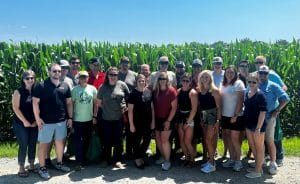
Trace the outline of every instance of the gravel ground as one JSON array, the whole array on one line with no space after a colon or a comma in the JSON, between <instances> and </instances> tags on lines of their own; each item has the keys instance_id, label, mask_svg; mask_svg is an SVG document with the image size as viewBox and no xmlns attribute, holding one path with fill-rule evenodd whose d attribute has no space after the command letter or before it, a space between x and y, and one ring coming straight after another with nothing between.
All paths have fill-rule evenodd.
<instances>
[{"instance_id":1,"label":"gravel ground","mask_svg":"<svg viewBox=\"0 0 300 184\"><path fill-rule=\"evenodd\" d=\"M130 161L127 162L127 168L122 170L114 168L115 167L102 168L98 165L91 165L78 172L72 171L69 173L63 173L53 170L48 170L52 177L52 178L46 182L40 178L37 174L30 173L29 178L21 178L16 175L18 170L16 158L12 159L4 158L0 159L0 184L13 184L18 183L22 184L43 183L107 183L141 183L145 184L164 183L240 183L238 184L247 183L286 183L291 184L296 183L300 184L300 157L287 157L284 162L284 166L280 167L277 175L271 175L267 174L268 169L264 167L264 172L263 177L256 179L251 179L245 178L246 168L245 168L240 172L235 172L231 170L222 168L220 165L222 161L220 160L217 161L217 171L210 174L205 174L200 172L199 165L193 168L184 168L179 161L173 161L173 167L168 171L161 171L159 166L152 164L143 170L139 170L132 165L134 164ZM247 161L243 161L245 166ZM73 167L74 163L69 165Z\"/></svg>"}]
</instances>

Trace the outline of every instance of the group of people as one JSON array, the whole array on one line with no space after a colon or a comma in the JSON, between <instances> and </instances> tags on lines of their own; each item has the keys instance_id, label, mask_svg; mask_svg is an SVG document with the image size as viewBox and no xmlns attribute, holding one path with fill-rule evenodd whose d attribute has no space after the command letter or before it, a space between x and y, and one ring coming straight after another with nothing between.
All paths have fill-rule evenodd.
<instances>
[{"instance_id":1,"label":"group of people","mask_svg":"<svg viewBox=\"0 0 300 184\"><path fill-rule=\"evenodd\" d=\"M149 65L145 64L141 65L138 74L131 70L129 57L121 57L120 62L120 67L111 67L104 73L100 71L100 61L96 58L92 58L89 62L89 72L80 70L80 60L76 56L70 59L71 66L67 60L62 60L49 66L49 78L41 82L36 82L35 73L31 70L26 70L22 76L22 85L13 94L12 101L14 113L13 125L19 145L18 162L20 167L18 173L19 177L27 177L29 171L36 172L44 179L50 178L47 168L51 164L50 153L53 142L55 145L57 162L53 167L66 173L71 169L63 163L65 141L67 134L67 128L72 128L76 163L75 170L79 171L86 162L86 154L93 127L98 127L103 150L101 157L102 166L106 167L114 163L116 167L124 168L123 159L123 130L125 130L126 142L126 154L133 156L135 166L142 170L146 164L144 159L153 134L155 135L156 149L159 156L155 163L161 165L161 169L167 172L171 167L171 155L172 141L175 137L175 144L182 149L184 161L183 165L189 167L195 166L196 148L199 137L202 139L204 164L201 165L201 172L210 173L216 171L215 158L219 133L221 129L224 146L224 157L229 150L229 159L221 165L239 172L243 167L241 160L241 145L246 133L250 147L255 159L254 168L247 169L246 178L256 178L262 176L262 168L266 151L270 156L269 174L277 174L277 167L282 165L283 151L281 140L275 140L275 126L280 126L277 116L290 100L286 92L287 88L275 71L268 69L265 56L258 56L255 60L256 71L249 73L249 63L246 59L239 63L238 70L233 64L223 69L223 59L215 56L212 61L213 70L202 70L202 61L196 58L192 63L192 74L186 73L184 61L177 61L175 67L175 73L167 70L170 63L168 57L163 56L158 59L159 65L158 71L151 73ZM38 150L39 170L34 167L37 140L39 143ZM24 167L27 151L29 166L28 172Z\"/></svg>"}]
</instances>

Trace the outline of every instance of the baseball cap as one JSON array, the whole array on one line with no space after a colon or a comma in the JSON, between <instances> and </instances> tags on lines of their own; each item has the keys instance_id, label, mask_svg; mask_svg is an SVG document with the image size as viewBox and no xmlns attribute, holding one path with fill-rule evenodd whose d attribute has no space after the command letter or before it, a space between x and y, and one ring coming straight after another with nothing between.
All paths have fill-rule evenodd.
<instances>
[{"instance_id":1,"label":"baseball cap","mask_svg":"<svg viewBox=\"0 0 300 184\"><path fill-rule=\"evenodd\" d=\"M212 63L223 63L223 59L220 57L214 57L212 61Z\"/></svg>"},{"instance_id":2,"label":"baseball cap","mask_svg":"<svg viewBox=\"0 0 300 184\"><path fill-rule=\"evenodd\" d=\"M198 65L202 66L203 65L201 60L199 59L194 59L192 63L192 66L200 66Z\"/></svg>"},{"instance_id":3,"label":"baseball cap","mask_svg":"<svg viewBox=\"0 0 300 184\"><path fill-rule=\"evenodd\" d=\"M91 61L89 62L90 64L99 63L99 59L95 57L89 60Z\"/></svg>"},{"instance_id":4,"label":"baseball cap","mask_svg":"<svg viewBox=\"0 0 300 184\"><path fill-rule=\"evenodd\" d=\"M169 62L169 60L167 56L161 56L158 61L159 62Z\"/></svg>"},{"instance_id":5,"label":"baseball cap","mask_svg":"<svg viewBox=\"0 0 300 184\"><path fill-rule=\"evenodd\" d=\"M88 77L89 75L87 71L80 71L78 75L79 77L83 76Z\"/></svg>"},{"instance_id":6,"label":"baseball cap","mask_svg":"<svg viewBox=\"0 0 300 184\"><path fill-rule=\"evenodd\" d=\"M70 66L68 61L66 60L61 60L57 63L62 67L69 67Z\"/></svg>"},{"instance_id":7,"label":"baseball cap","mask_svg":"<svg viewBox=\"0 0 300 184\"><path fill-rule=\"evenodd\" d=\"M176 67L183 67L184 68L185 67L185 63L182 61L176 61L175 66Z\"/></svg>"},{"instance_id":8,"label":"baseball cap","mask_svg":"<svg viewBox=\"0 0 300 184\"><path fill-rule=\"evenodd\" d=\"M269 67L265 65L261 66L260 65L258 72L262 72L269 73Z\"/></svg>"}]
</instances>

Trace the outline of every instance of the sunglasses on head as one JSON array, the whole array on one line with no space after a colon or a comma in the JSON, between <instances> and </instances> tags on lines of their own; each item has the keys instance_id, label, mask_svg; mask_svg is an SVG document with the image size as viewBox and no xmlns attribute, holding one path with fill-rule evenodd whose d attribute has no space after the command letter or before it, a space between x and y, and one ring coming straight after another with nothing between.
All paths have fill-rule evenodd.
<instances>
[{"instance_id":1,"label":"sunglasses on head","mask_svg":"<svg viewBox=\"0 0 300 184\"><path fill-rule=\"evenodd\" d=\"M258 74L261 75L268 75L269 73L270 72L263 71L259 71Z\"/></svg>"},{"instance_id":2,"label":"sunglasses on head","mask_svg":"<svg viewBox=\"0 0 300 184\"><path fill-rule=\"evenodd\" d=\"M56 73L61 73L61 70L54 70L51 72Z\"/></svg>"},{"instance_id":3,"label":"sunglasses on head","mask_svg":"<svg viewBox=\"0 0 300 184\"><path fill-rule=\"evenodd\" d=\"M248 81L248 84L257 84L257 82L255 81Z\"/></svg>"},{"instance_id":4,"label":"sunglasses on head","mask_svg":"<svg viewBox=\"0 0 300 184\"><path fill-rule=\"evenodd\" d=\"M25 80L33 80L35 78L33 77L26 77Z\"/></svg>"}]
</instances>

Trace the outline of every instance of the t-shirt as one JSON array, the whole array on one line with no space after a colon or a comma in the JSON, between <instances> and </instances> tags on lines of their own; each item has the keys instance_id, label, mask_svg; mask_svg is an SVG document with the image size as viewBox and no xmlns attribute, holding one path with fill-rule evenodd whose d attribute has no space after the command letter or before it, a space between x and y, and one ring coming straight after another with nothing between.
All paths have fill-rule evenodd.
<instances>
[{"instance_id":1,"label":"t-shirt","mask_svg":"<svg viewBox=\"0 0 300 184\"><path fill-rule=\"evenodd\" d=\"M245 99L244 103L245 107L244 113L246 126L248 129L253 129L257 127L258 119L259 115L261 111L267 111L267 104L266 99L264 95L261 91L256 92L253 96L249 98L248 95L248 93L245 94Z\"/></svg>"},{"instance_id":2,"label":"t-shirt","mask_svg":"<svg viewBox=\"0 0 300 184\"><path fill-rule=\"evenodd\" d=\"M108 84L104 84L100 87L98 91L97 98L101 100L102 102L102 118L105 120L111 121L116 120L120 120L122 116L122 108L126 107L125 99L129 94L129 90L126 84L127 83L121 82L123 81L118 80L116 84L116 85L113 86Z\"/></svg>"},{"instance_id":3,"label":"t-shirt","mask_svg":"<svg viewBox=\"0 0 300 184\"><path fill-rule=\"evenodd\" d=\"M170 87L166 90L162 91L154 91L153 94L153 100L155 113L155 117L158 118L167 118L172 108L171 103L175 99L177 95L177 91L172 87Z\"/></svg>"},{"instance_id":4,"label":"t-shirt","mask_svg":"<svg viewBox=\"0 0 300 184\"><path fill-rule=\"evenodd\" d=\"M144 91L138 91L137 89L133 89L133 90L130 95L128 100L128 104L132 104L134 105L133 112L133 121L135 125L145 125L146 122L148 126L151 121L152 117L151 103L152 101L152 95L150 90L146 88Z\"/></svg>"},{"instance_id":5,"label":"t-shirt","mask_svg":"<svg viewBox=\"0 0 300 184\"><path fill-rule=\"evenodd\" d=\"M159 71L155 72L152 72L150 76L150 81L149 85L153 87L154 90L154 86L155 87L159 76L161 72ZM177 84L176 77L175 73L171 71L167 71L168 78L169 80L169 84L171 84L174 88Z\"/></svg>"},{"instance_id":6,"label":"t-shirt","mask_svg":"<svg viewBox=\"0 0 300 184\"><path fill-rule=\"evenodd\" d=\"M223 69L220 75L219 73L218 73L214 71L212 71L212 74L215 86L218 88L220 88L221 87L224 76L224 72L225 73Z\"/></svg>"},{"instance_id":7,"label":"t-shirt","mask_svg":"<svg viewBox=\"0 0 300 184\"><path fill-rule=\"evenodd\" d=\"M95 87L91 85L88 84L86 87L83 87L79 85L74 87L72 91L71 92L72 100L74 104L73 111L73 121L83 122L90 121L92 120L93 116L93 103L97 96L97 91Z\"/></svg>"},{"instance_id":8,"label":"t-shirt","mask_svg":"<svg viewBox=\"0 0 300 184\"><path fill-rule=\"evenodd\" d=\"M88 84L93 85L95 87L97 88L95 89L99 89L100 86L104 83L105 77L105 73L103 73L99 71L96 76L96 77L91 73L93 72L89 72L89 75Z\"/></svg>"},{"instance_id":9,"label":"t-shirt","mask_svg":"<svg viewBox=\"0 0 300 184\"><path fill-rule=\"evenodd\" d=\"M232 117L234 116L238 98L237 92L244 91L245 89L243 82L241 80L237 80L233 85L229 85L225 86L221 85L222 106L222 115L226 117Z\"/></svg>"},{"instance_id":10,"label":"t-shirt","mask_svg":"<svg viewBox=\"0 0 300 184\"><path fill-rule=\"evenodd\" d=\"M136 85L136 81L137 73L134 72L130 70L129 69L127 73L125 73L119 72L118 77L118 79L126 83L130 91L132 91Z\"/></svg>"},{"instance_id":11,"label":"t-shirt","mask_svg":"<svg viewBox=\"0 0 300 184\"><path fill-rule=\"evenodd\" d=\"M68 84L64 82L60 82L58 86L56 86L51 82L50 77L43 82L37 85L33 91L33 97L39 98L40 100L39 109L40 107L40 116L43 121L47 124L56 123L65 120L67 116L67 112L66 101L67 98L71 98L71 93Z\"/></svg>"},{"instance_id":12,"label":"t-shirt","mask_svg":"<svg viewBox=\"0 0 300 184\"><path fill-rule=\"evenodd\" d=\"M71 90L72 90L74 86L74 82L73 81L70 77L66 76L65 77L62 81L68 84L70 89Z\"/></svg>"}]
</instances>

